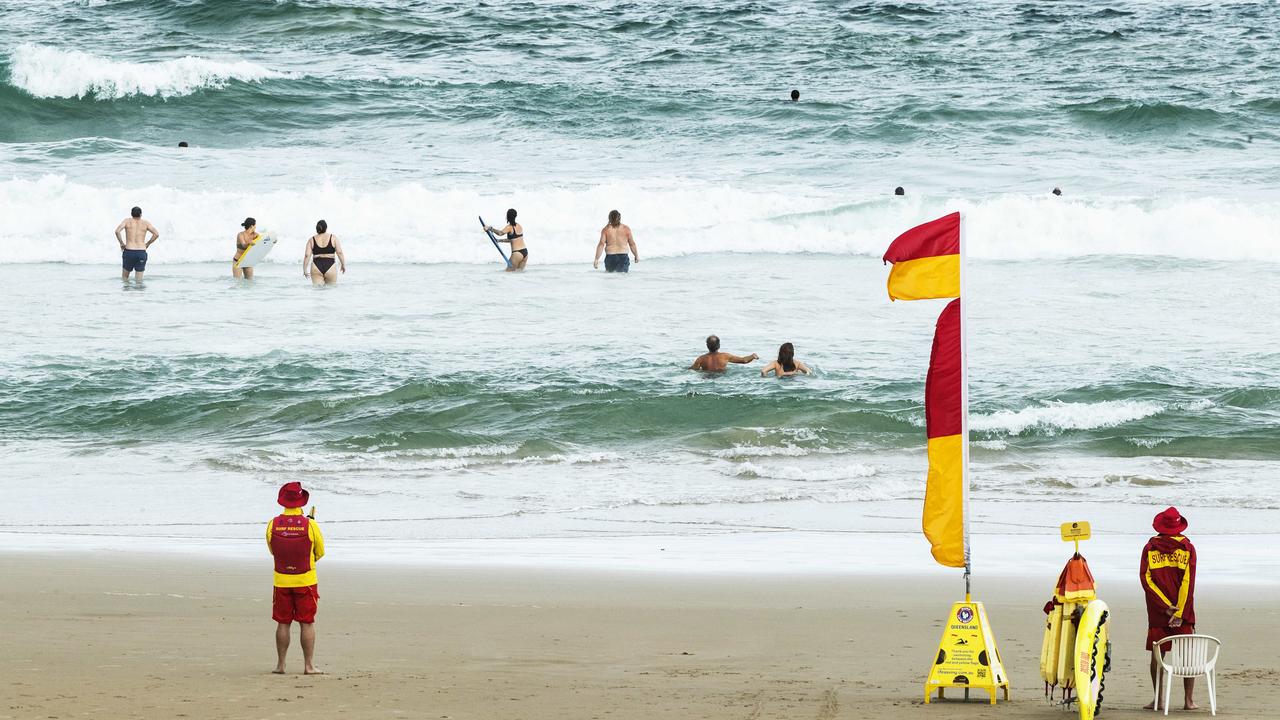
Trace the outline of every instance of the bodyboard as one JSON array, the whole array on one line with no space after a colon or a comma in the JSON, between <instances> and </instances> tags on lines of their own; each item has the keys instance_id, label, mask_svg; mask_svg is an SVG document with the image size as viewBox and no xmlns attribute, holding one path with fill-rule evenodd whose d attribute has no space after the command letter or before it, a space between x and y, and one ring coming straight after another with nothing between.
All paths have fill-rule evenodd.
<instances>
[{"instance_id":1,"label":"bodyboard","mask_svg":"<svg viewBox=\"0 0 1280 720\"><path fill-rule=\"evenodd\" d=\"M508 256L502 249L497 238L494 235L488 228L488 225L483 220L483 218L478 216L480 223L486 234L502 257L508 268L511 268L511 262Z\"/></svg>"},{"instance_id":2,"label":"bodyboard","mask_svg":"<svg viewBox=\"0 0 1280 720\"><path fill-rule=\"evenodd\" d=\"M255 266L258 262L262 261L276 244L276 238L273 232L263 231L257 235L235 263L235 268L250 268Z\"/></svg>"},{"instance_id":3,"label":"bodyboard","mask_svg":"<svg viewBox=\"0 0 1280 720\"><path fill-rule=\"evenodd\" d=\"M1057 663L1063 613L1063 605L1055 605L1046 620L1046 627L1041 649L1040 668L1042 680L1048 685L1056 687L1058 683Z\"/></svg>"},{"instance_id":4,"label":"bodyboard","mask_svg":"<svg viewBox=\"0 0 1280 720\"><path fill-rule=\"evenodd\" d=\"M1092 720L1100 710L1105 686L1104 674L1110 663L1110 650L1108 626L1109 608L1102 600L1093 600L1088 603L1080 620L1075 643L1074 680L1079 709L1080 720Z\"/></svg>"}]
</instances>

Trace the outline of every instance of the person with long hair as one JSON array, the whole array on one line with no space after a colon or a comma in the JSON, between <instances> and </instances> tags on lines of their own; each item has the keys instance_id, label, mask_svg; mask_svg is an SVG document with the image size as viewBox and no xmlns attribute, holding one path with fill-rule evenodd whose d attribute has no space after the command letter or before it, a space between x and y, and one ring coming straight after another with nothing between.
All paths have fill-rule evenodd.
<instances>
[{"instance_id":1,"label":"person with long hair","mask_svg":"<svg viewBox=\"0 0 1280 720\"><path fill-rule=\"evenodd\" d=\"M762 369L761 376L765 378L771 371L778 377L787 377L799 374L811 374L810 368L794 358L794 347L792 343L786 342L779 347L777 359Z\"/></svg>"},{"instance_id":2,"label":"person with long hair","mask_svg":"<svg viewBox=\"0 0 1280 720\"><path fill-rule=\"evenodd\" d=\"M506 271L519 271L525 268L528 258L528 250L525 243L523 228L516 220L517 210L512 208L507 210L506 217L506 225L499 230L487 225L486 230L506 237L497 238L498 242L509 243L511 247L510 264Z\"/></svg>"},{"instance_id":3,"label":"person with long hair","mask_svg":"<svg viewBox=\"0 0 1280 720\"><path fill-rule=\"evenodd\" d=\"M612 210L608 215L608 223L601 231L599 240L595 253L593 268L599 268L601 254L605 253L604 257L606 272L628 273L631 260L628 255L628 248L637 263L639 262L638 252L630 227L621 223L621 213L617 210Z\"/></svg>"},{"instance_id":4,"label":"person with long hair","mask_svg":"<svg viewBox=\"0 0 1280 720\"><path fill-rule=\"evenodd\" d=\"M345 258L341 244L334 234L328 232L328 226L325 220L319 220L316 225L316 234L307 240L304 253L304 277L310 277L314 285L337 283L339 271L345 273Z\"/></svg>"}]
</instances>

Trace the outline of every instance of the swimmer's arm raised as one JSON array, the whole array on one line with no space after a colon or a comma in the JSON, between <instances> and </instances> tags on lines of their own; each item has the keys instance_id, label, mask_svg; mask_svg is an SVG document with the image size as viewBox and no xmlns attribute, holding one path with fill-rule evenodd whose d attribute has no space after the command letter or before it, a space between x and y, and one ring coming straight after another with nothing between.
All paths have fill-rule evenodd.
<instances>
[{"instance_id":1,"label":"swimmer's arm raised","mask_svg":"<svg viewBox=\"0 0 1280 720\"><path fill-rule=\"evenodd\" d=\"M728 355L728 361L737 364L748 364L759 358L757 353L753 353L749 356L744 356Z\"/></svg>"}]
</instances>

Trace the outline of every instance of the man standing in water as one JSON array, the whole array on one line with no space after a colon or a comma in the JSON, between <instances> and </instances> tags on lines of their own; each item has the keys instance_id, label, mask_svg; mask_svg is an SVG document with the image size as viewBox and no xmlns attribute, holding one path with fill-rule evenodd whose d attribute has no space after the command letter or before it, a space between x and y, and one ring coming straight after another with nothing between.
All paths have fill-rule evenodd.
<instances>
[{"instance_id":1,"label":"man standing in water","mask_svg":"<svg viewBox=\"0 0 1280 720\"><path fill-rule=\"evenodd\" d=\"M1151 674L1154 685L1156 677L1158 657L1151 645L1165 637L1195 633L1194 597L1196 566L1196 551L1189 539L1182 535L1188 524L1176 508L1171 507L1154 517L1153 528L1158 534L1149 540L1144 548L1140 563L1140 578L1146 601L1149 631L1146 640L1146 649L1152 652ZM1194 678L1184 678L1184 710L1199 709L1193 699ZM1157 650L1161 654L1168 651L1170 645L1164 644ZM1151 702L1146 709L1154 708Z\"/></svg>"},{"instance_id":2,"label":"man standing in water","mask_svg":"<svg viewBox=\"0 0 1280 720\"><path fill-rule=\"evenodd\" d=\"M638 253L631 229L626 225L621 223L621 216L619 211L611 210L608 216L608 224L601 230L599 242L595 252L593 268L599 268L601 253L605 253L605 268L607 272L618 272L625 273L629 271L630 259L627 254L629 249L636 262L639 262Z\"/></svg>"},{"instance_id":3,"label":"man standing in water","mask_svg":"<svg viewBox=\"0 0 1280 720\"><path fill-rule=\"evenodd\" d=\"M720 340L716 335L711 335L706 340L706 345L708 352L698 357L688 369L709 372L723 372L729 363L742 364L748 364L759 358L755 352L749 356L738 356L727 353L720 352Z\"/></svg>"},{"instance_id":4,"label":"man standing in water","mask_svg":"<svg viewBox=\"0 0 1280 720\"><path fill-rule=\"evenodd\" d=\"M130 272L133 272L135 281L142 281L148 257L147 250L159 237L159 233L149 221L143 220L141 208L136 206L131 209L131 217L122 221L114 231L122 253L122 280L128 281ZM151 238L147 240L147 233L151 233Z\"/></svg>"},{"instance_id":5,"label":"man standing in water","mask_svg":"<svg viewBox=\"0 0 1280 720\"><path fill-rule=\"evenodd\" d=\"M302 508L309 501L309 493L296 481L281 486L277 502L286 509L268 524L266 534L268 548L274 558L274 586L272 616L277 623L276 640L278 661L274 674L284 674L286 657L290 642L292 621L300 623L300 641L304 656L304 674L319 674L313 663L315 640L314 622L319 598L315 562L324 556L324 539L314 519L303 515Z\"/></svg>"}]
</instances>

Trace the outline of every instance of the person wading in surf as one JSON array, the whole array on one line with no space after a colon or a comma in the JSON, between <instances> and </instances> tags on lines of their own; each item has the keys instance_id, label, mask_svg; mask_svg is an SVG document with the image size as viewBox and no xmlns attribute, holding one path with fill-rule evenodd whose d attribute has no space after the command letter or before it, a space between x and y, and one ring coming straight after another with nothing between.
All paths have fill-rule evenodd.
<instances>
[{"instance_id":1,"label":"person wading in surf","mask_svg":"<svg viewBox=\"0 0 1280 720\"><path fill-rule=\"evenodd\" d=\"M315 621L319 597L315 563L325 555L324 540L318 525L312 518L303 515L302 508L309 501L309 493L296 481L281 486L277 502L286 509L267 524L266 535L267 545L274 559L274 583L272 617L277 623L275 636L278 662L273 674L285 674L287 652L290 644L291 624L296 620L300 625L300 641L304 657L304 674L322 674L314 667Z\"/></svg>"},{"instance_id":2,"label":"person wading in surf","mask_svg":"<svg viewBox=\"0 0 1280 720\"><path fill-rule=\"evenodd\" d=\"M748 356L738 356L720 351L720 340L716 335L711 335L706 340L706 345L708 352L698 357L688 369L707 372L723 372L729 363L740 364L748 364L759 358L755 353Z\"/></svg>"},{"instance_id":3,"label":"person wading in surf","mask_svg":"<svg viewBox=\"0 0 1280 720\"><path fill-rule=\"evenodd\" d=\"M242 224L243 230L236 235L236 251L233 257L232 273L234 278L252 279L254 271L252 267L239 268L236 264L257 236L255 219L249 216Z\"/></svg>"},{"instance_id":4,"label":"person wading in surf","mask_svg":"<svg viewBox=\"0 0 1280 720\"><path fill-rule=\"evenodd\" d=\"M626 225L621 223L620 211L612 210L608 215L608 223L602 228L593 263L593 268L599 268L601 253L605 253L605 268L607 272L615 272L628 273L631 260L627 255L629 249L636 262L639 262L638 253L631 229Z\"/></svg>"},{"instance_id":5,"label":"person wading in surf","mask_svg":"<svg viewBox=\"0 0 1280 720\"><path fill-rule=\"evenodd\" d=\"M150 222L142 219L142 209L134 206L131 210L131 217L121 221L114 232L122 253L122 280L128 282L130 273L134 272L134 279L139 282L143 280L148 256L147 249L161 236ZM151 233L151 239L147 239L147 233Z\"/></svg>"},{"instance_id":6,"label":"person wading in surf","mask_svg":"<svg viewBox=\"0 0 1280 720\"><path fill-rule=\"evenodd\" d=\"M777 359L762 369L761 376L765 377L772 371L778 378L793 376L797 374L811 374L810 369L801 362L794 359L794 347L792 343L788 342L780 346Z\"/></svg>"},{"instance_id":7,"label":"person wading in surf","mask_svg":"<svg viewBox=\"0 0 1280 720\"><path fill-rule=\"evenodd\" d=\"M345 273L345 256L340 242L329 230L325 220L319 220L316 225L316 234L307 240L304 252L304 276L309 276L314 285L333 284L337 282L339 271ZM334 268L335 257L340 269Z\"/></svg>"},{"instance_id":8,"label":"person wading in surf","mask_svg":"<svg viewBox=\"0 0 1280 720\"><path fill-rule=\"evenodd\" d=\"M1170 507L1154 517L1153 528L1158 534L1148 541L1142 552L1139 575L1147 606L1148 626L1145 649L1152 653L1151 675L1154 686L1156 678L1158 658L1152 644L1169 636L1194 634L1196 620L1194 606L1196 563L1196 551L1190 540L1183 535L1188 523L1175 507ZM1184 678L1184 710L1199 709L1193 699L1194 678ZM1159 649L1160 654L1167 652L1171 644L1163 644ZM1144 709L1152 710L1154 703L1149 703Z\"/></svg>"},{"instance_id":9,"label":"person wading in surf","mask_svg":"<svg viewBox=\"0 0 1280 720\"><path fill-rule=\"evenodd\" d=\"M505 236L497 238L498 242L511 243L510 263L507 269L508 272L523 270L527 264L528 252L524 239L523 226L516 222L517 212L513 207L506 212L506 225L500 229L496 229L491 226L486 226L486 231Z\"/></svg>"}]
</instances>

